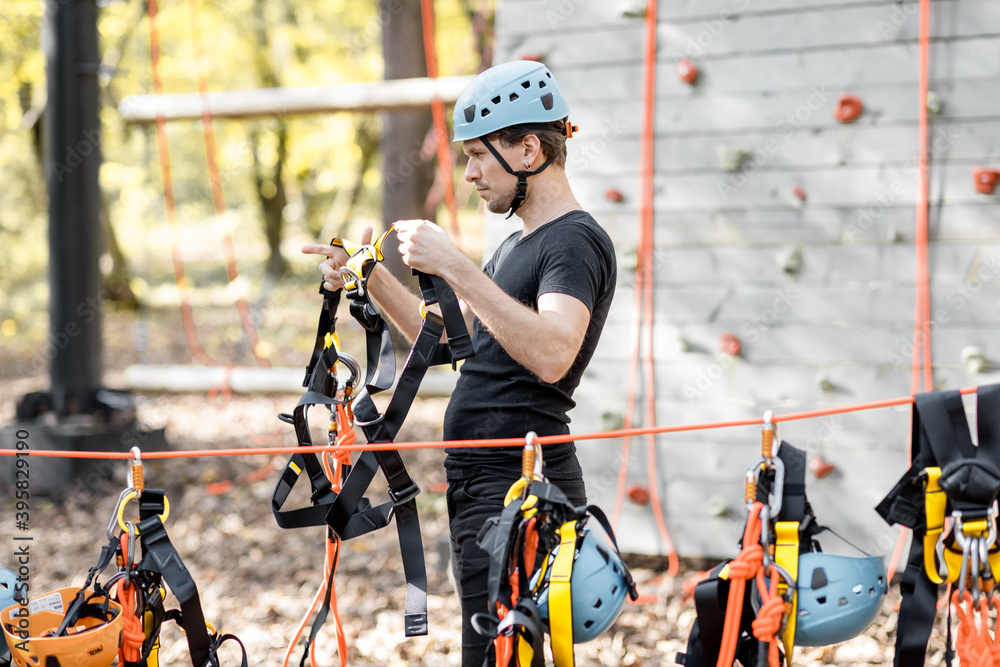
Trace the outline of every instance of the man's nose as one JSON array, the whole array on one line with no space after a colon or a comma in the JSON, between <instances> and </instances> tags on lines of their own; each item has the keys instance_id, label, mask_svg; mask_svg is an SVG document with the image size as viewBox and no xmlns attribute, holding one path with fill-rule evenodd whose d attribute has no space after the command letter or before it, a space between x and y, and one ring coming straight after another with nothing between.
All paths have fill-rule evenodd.
<instances>
[{"instance_id":1,"label":"man's nose","mask_svg":"<svg viewBox=\"0 0 1000 667\"><path fill-rule=\"evenodd\" d=\"M465 173L464 177L466 181L473 182L480 179L481 175L480 171L477 167L473 165L473 161L470 160L466 166Z\"/></svg>"}]
</instances>

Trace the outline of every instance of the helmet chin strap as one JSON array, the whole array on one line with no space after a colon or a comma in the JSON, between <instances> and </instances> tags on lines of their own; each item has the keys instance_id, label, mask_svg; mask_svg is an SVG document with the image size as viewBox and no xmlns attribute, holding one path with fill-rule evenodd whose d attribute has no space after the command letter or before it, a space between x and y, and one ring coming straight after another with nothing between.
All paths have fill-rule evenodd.
<instances>
[{"instance_id":1,"label":"helmet chin strap","mask_svg":"<svg viewBox=\"0 0 1000 667\"><path fill-rule=\"evenodd\" d=\"M511 206L507 219L514 215L517 210L526 197L527 177L542 172L553 160L555 156L550 157L536 171L528 171L524 170L514 171L506 161L485 137L480 137L482 142L508 173L517 177L517 187L516 194Z\"/></svg>"}]
</instances>

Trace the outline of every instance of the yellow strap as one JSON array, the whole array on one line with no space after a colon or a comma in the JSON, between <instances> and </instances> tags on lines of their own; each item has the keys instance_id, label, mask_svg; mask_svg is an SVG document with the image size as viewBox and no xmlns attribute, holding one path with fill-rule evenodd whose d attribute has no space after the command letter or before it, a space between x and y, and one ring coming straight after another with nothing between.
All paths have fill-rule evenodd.
<instances>
[{"instance_id":1,"label":"yellow strap","mask_svg":"<svg viewBox=\"0 0 1000 667\"><path fill-rule=\"evenodd\" d=\"M793 521L778 521L775 526L775 562L787 571L794 582L798 580L799 536L799 522ZM794 647L795 625L797 610L797 593L793 592L791 607L787 612L787 620L782 636L786 666L791 667L792 654ZM782 579L778 588L779 594L784 595L788 587Z\"/></svg>"},{"instance_id":2,"label":"yellow strap","mask_svg":"<svg viewBox=\"0 0 1000 667\"><path fill-rule=\"evenodd\" d=\"M517 649L516 664L520 667L529 667L532 665L534 650L532 643L528 641L519 633L515 633L515 642Z\"/></svg>"},{"instance_id":3,"label":"yellow strap","mask_svg":"<svg viewBox=\"0 0 1000 667\"><path fill-rule=\"evenodd\" d=\"M943 531L946 511L947 498L939 483L941 472L940 467L929 467L924 470L926 474L925 493L925 512L927 529L924 538L924 570L930 581L940 585L943 581L939 574L935 557L937 544ZM946 562L948 566L948 582L958 577L958 569L954 567L946 552ZM961 555L959 554L958 568L960 567Z\"/></svg>"},{"instance_id":4,"label":"yellow strap","mask_svg":"<svg viewBox=\"0 0 1000 667\"><path fill-rule=\"evenodd\" d=\"M577 536L575 520L564 523L557 532L561 537L559 549L555 557L549 577L548 612L553 657L556 667L574 667L572 604L571 580Z\"/></svg>"}]
</instances>

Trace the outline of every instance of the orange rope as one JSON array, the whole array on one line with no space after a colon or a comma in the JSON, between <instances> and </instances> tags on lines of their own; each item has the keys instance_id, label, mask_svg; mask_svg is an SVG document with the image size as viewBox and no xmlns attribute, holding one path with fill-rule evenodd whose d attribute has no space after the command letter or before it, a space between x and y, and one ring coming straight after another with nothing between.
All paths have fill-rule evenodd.
<instances>
[{"instance_id":1,"label":"orange rope","mask_svg":"<svg viewBox=\"0 0 1000 667\"><path fill-rule=\"evenodd\" d=\"M256 455L272 455L280 453L306 453L376 451L456 448L502 447L524 446L524 438L513 437L496 439L353 444L342 446L315 445L308 447L296 446L262 447L237 449L191 450L167 452L142 452L143 459L158 459ZM580 440L608 439L659 433L671 433L746 426L760 426L761 419L746 419L732 421L614 430L584 434L555 435L538 437L539 444L544 445ZM772 421L776 423L901 405L912 404L915 399L911 396L865 403L774 416ZM131 452L123 452L52 450L31 450L31 457L52 458L110 459L132 460ZM0 449L0 456L15 456L19 451L11 449ZM961 394L972 394L976 392L976 386L959 390Z\"/></svg>"},{"instance_id":2,"label":"orange rope","mask_svg":"<svg viewBox=\"0 0 1000 667\"><path fill-rule=\"evenodd\" d=\"M743 547L738 557L728 564L730 584L726 608L732 612L725 615L724 624L717 663L717 667L733 667L740 630L740 612L743 606L746 582L754 578L763 565L763 548L760 543L761 528L760 513L763 503L755 502L750 509L743 537Z\"/></svg>"},{"instance_id":3,"label":"orange rope","mask_svg":"<svg viewBox=\"0 0 1000 667\"><path fill-rule=\"evenodd\" d=\"M217 157L217 151L211 111L207 97L208 89L207 80L201 69L201 61L204 56L200 35L198 16L197 0L188 0L190 26L195 52L195 72L202 105L202 113L201 118L214 207L217 215L222 216L227 211ZM260 353L260 341L258 333L253 323L249 305L242 295L236 294L235 301L246 336L252 352L259 366L269 367L270 363L266 356ZM234 284L239 278L239 270L232 236L227 232L222 237L222 245L229 283Z\"/></svg>"},{"instance_id":4,"label":"orange rope","mask_svg":"<svg viewBox=\"0 0 1000 667\"><path fill-rule=\"evenodd\" d=\"M920 369L922 365L924 391L933 391L932 351L930 337L930 326L931 312L928 231L929 180L928 175L928 120L927 97L928 92L930 5L929 0L919 0L919 17L918 40L919 44L918 125L918 191L916 209L915 242L915 309L913 333L913 348L911 368L911 394L919 393L921 381ZM888 567L888 580L892 579L898 567L909 531L905 527L901 527L897 544Z\"/></svg>"},{"instance_id":5,"label":"orange rope","mask_svg":"<svg viewBox=\"0 0 1000 667\"><path fill-rule=\"evenodd\" d=\"M646 319L645 328L645 347L646 357L643 364L645 380L646 426L656 426L656 392L653 347L654 333L653 282L653 250L654 216L653 189L655 142L655 112L657 33L657 0L649 0L646 9L646 47L644 71L644 109L642 137L642 166L643 184L641 196L640 213L644 229L645 257L641 266L643 274L643 311ZM651 504L656 524L668 558L668 574L672 576L678 572L679 560L665 520L659 489L657 457L657 443L654 435L648 435L647 440L647 477Z\"/></svg>"},{"instance_id":6,"label":"orange rope","mask_svg":"<svg viewBox=\"0 0 1000 667\"><path fill-rule=\"evenodd\" d=\"M137 589L126 577L118 581L116 593L116 599L123 608L123 640L119 648L119 661L123 664L127 662L138 662L142 656L142 646L145 639L143 628L142 616L143 610L136 608ZM120 536L122 552L125 562L129 564L135 555L129 553L128 535L124 533Z\"/></svg>"},{"instance_id":7,"label":"orange rope","mask_svg":"<svg viewBox=\"0 0 1000 667\"><path fill-rule=\"evenodd\" d=\"M171 231L171 256L176 284L178 289L183 326L188 346L194 357L201 363L207 365L220 365L217 361L210 357L204 350L199 341L193 318L193 312L189 298L184 261L181 255L178 237L178 216L172 174L168 139L166 133L166 120L161 116L156 117L156 132L166 215ZM159 70L160 51L160 39L157 21L157 0L147 0L149 22L151 67L154 92L158 95L163 94L163 85Z\"/></svg>"},{"instance_id":8,"label":"orange rope","mask_svg":"<svg viewBox=\"0 0 1000 667\"><path fill-rule=\"evenodd\" d=\"M997 650L996 643L990 635L987 596L980 598L978 607L973 603L972 594L968 590L956 591L952 594L952 603L958 622L955 644L956 651L963 666L974 667L994 667L996 660L994 654ZM979 617L978 627L975 618L977 609Z\"/></svg>"},{"instance_id":9,"label":"orange rope","mask_svg":"<svg viewBox=\"0 0 1000 667\"><path fill-rule=\"evenodd\" d=\"M778 583L781 577L776 568L772 565L770 569L770 587L765 581L763 564L756 573L757 586L761 596L763 603L751 625L755 639L768 643L768 657L769 667L780 667L778 643L777 638L786 610L785 602L778 593Z\"/></svg>"},{"instance_id":10,"label":"orange rope","mask_svg":"<svg viewBox=\"0 0 1000 667\"><path fill-rule=\"evenodd\" d=\"M434 131L437 141L438 171L445 203L448 210L452 237L457 245L460 244L460 229L458 219L458 209L454 191L454 172L443 100L435 96L431 103ZM429 79L436 79L438 75L435 33L435 18L433 0L421 0L421 12L427 75Z\"/></svg>"},{"instance_id":11,"label":"orange rope","mask_svg":"<svg viewBox=\"0 0 1000 667\"><path fill-rule=\"evenodd\" d=\"M353 429L351 421L343 404L338 404L336 408L338 435L335 447L331 452L329 447L324 449L321 463L335 493L340 493L342 481L342 466L352 464L350 452L341 448L353 445L357 440L357 434ZM301 637L310 618L327 592L327 582L332 581L335 576L339 558L340 539L334 536L328 538L325 547L324 576L310 607L301 620L285 654L282 666L287 666L295 647ZM346 636L339 615L335 587L330 587L330 607L336 636L341 667L347 667L347 645ZM317 643L313 642L309 648L310 664L316 667L315 652Z\"/></svg>"}]
</instances>

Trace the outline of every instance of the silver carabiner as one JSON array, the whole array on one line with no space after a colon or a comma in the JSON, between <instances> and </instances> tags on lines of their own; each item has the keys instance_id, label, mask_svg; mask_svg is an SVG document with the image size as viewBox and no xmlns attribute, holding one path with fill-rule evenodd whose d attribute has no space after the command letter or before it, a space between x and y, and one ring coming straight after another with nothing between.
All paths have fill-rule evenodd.
<instances>
[{"instance_id":1,"label":"silver carabiner","mask_svg":"<svg viewBox=\"0 0 1000 667\"><path fill-rule=\"evenodd\" d=\"M763 553L762 562L765 567L769 567L773 562L770 556L769 546L770 542L770 513L768 505L762 505L759 513L761 525L760 543L763 549Z\"/></svg>"}]
</instances>

